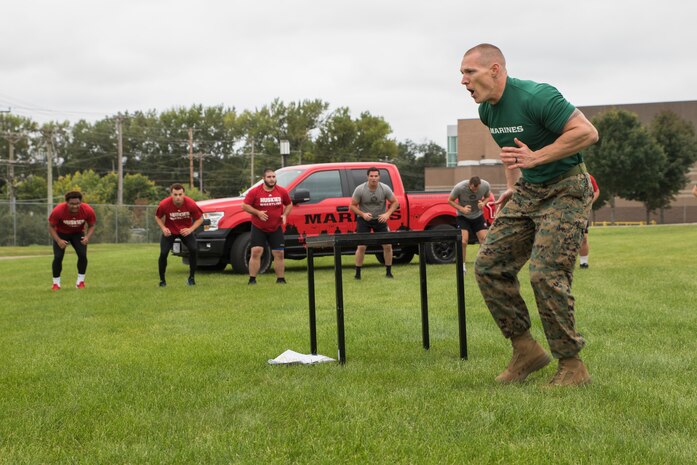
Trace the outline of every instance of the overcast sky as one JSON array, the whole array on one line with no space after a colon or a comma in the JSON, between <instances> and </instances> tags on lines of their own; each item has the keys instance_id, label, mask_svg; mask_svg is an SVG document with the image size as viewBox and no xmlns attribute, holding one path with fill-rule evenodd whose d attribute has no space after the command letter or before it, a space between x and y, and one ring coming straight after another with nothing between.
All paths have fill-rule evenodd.
<instances>
[{"instance_id":1,"label":"overcast sky","mask_svg":"<svg viewBox=\"0 0 697 465\"><path fill-rule=\"evenodd\" d=\"M113 2L94 0L4 0L0 9L0 109L39 120L96 120L120 111L165 110L177 106L225 104L240 111L261 107L277 97L286 102L319 98L329 103L331 110L346 105L356 117L363 111L386 118L397 140L433 141L445 146L446 126L460 119L477 117L476 105L460 83L459 64L465 50L481 42L498 44L506 57L510 76L552 83L576 106L622 103L697 100L697 2L686 0L483 1L335 0L258 0L240 1L124 0Z\"/></svg>"}]
</instances>

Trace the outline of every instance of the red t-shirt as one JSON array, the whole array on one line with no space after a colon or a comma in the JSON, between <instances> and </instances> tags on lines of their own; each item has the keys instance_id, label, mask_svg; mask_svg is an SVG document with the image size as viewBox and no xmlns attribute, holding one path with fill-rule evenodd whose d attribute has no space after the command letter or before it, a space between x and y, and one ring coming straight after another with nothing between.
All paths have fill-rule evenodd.
<instances>
[{"instance_id":1,"label":"red t-shirt","mask_svg":"<svg viewBox=\"0 0 697 465\"><path fill-rule=\"evenodd\" d=\"M598 192L599 188L596 181L593 176L589 174L590 179L592 184L594 194L596 192Z\"/></svg>"},{"instance_id":2,"label":"red t-shirt","mask_svg":"<svg viewBox=\"0 0 697 465\"><path fill-rule=\"evenodd\" d=\"M50 225L54 226L58 233L69 234L78 234L84 232L86 224L91 225L96 224L96 216L92 207L85 203L81 203L77 213L73 214L70 212L67 202L63 202L55 207L52 211L48 220Z\"/></svg>"},{"instance_id":3,"label":"red t-shirt","mask_svg":"<svg viewBox=\"0 0 697 465\"><path fill-rule=\"evenodd\" d=\"M168 228L173 235L180 235L180 229L191 227L194 222L202 216L202 211L195 201L185 195L183 204L179 207L175 205L171 196L160 202L155 215L159 218L165 217L165 227Z\"/></svg>"},{"instance_id":4,"label":"red t-shirt","mask_svg":"<svg viewBox=\"0 0 697 465\"><path fill-rule=\"evenodd\" d=\"M281 217L285 207L291 203L290 197L286 189L277 185L270 191L265 191L263 183L258 186L250 190L245 197L244 203L260 211L266 211L268 218L266 221L262 221L258 216L252 214L252 224L257 228L266 232L274 232L282 223Z\"/></svg>"}]
</instances>

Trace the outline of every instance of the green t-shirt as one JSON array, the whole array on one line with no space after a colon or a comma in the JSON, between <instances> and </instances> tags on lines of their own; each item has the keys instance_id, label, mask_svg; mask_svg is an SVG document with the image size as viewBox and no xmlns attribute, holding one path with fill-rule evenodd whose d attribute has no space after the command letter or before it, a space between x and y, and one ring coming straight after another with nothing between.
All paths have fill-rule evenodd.
<instances>
[{"instance_id":1,"label":"green t-shirt","mask_svg":"<svg viewBox=\"0 0 697 465\"><path fill-rule=\"evenodd\" d=\"M516 137L534 151L551 144L559 137L563 128L576 108L562 96L557 89L548 84L522 80L508 77L503 95L495 105L485 102L479 106L480 119L488 128L499 147L516 146L514 141ZM521 170L524 180L533 183L544 183L562 174L583 161L583 155L579 152L554 162L540 165L534 168Z\"/></svg>"}]
</instances>

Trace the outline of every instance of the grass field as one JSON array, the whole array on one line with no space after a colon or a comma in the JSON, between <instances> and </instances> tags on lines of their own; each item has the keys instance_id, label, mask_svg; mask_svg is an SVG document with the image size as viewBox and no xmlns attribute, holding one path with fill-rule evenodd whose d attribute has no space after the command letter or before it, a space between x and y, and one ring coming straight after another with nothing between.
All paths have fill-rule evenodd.
<instances>
[{"instance_id":1,"label":"grass field","mask_svg":"<svg viewBox=\"0 0 697 465\"><path fill-rule=\"evenodd\" d=\"M452 266L429 266L431 350L422 350L417 263L395 268L395 281L383 279L384 271L371 256L360 283L352 280L350 265L344 272L347 365L271 366L266 362L287 349L309 353L305 262L288 262L287 286L274 285L272 275L261 276L256 287L247 287L245 276L222 273L198 273L196 288L185 286L188 268L170 256L167 289L157 288L157 245L90 245L87 289L75 290L75 254L65 254L62 291L51 293L51 248L0 248L0 464L489 464L693 464L697 455L697 259L697 226L689 226L596 228L591 231L591 268L575 272L578 327L589 343L582 354L594 379L586 388L545 388L557 364L532 375L524 385L498 386L492 380L507 364L511 350L487 311L471 274L465 277L469 350L467 362L458 358L457 309ZM318 352L336 358L336 335L332 259L320 259L317 274ZM525 268L520 276L533 316L533 334L544 341Z\"/></svg>"}]
</instances>

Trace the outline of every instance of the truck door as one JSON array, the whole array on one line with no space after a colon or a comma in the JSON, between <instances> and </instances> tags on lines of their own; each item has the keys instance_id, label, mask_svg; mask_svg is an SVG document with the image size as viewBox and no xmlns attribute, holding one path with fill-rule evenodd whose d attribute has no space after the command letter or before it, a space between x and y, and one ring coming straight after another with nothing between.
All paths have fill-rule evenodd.
<instances>
[{"instance_id":1,"label":"truck door","mask_svg":"<svg viewBox=\"0 0 697 465\"><path fill-rule=\"evenodd\" d=\"M336 169L317 171L309 175L296 186L291 193L292 198L298 190L307 190L310 195L309 201L295 204L291 212L289 222L297 231L299 243L304 243L304 237L318 235L323 233L328 234L345 233L355 229L352 215L348 209L350 197L345 196L341 181L340 171Z\"/></svg>"}]
</instances>

